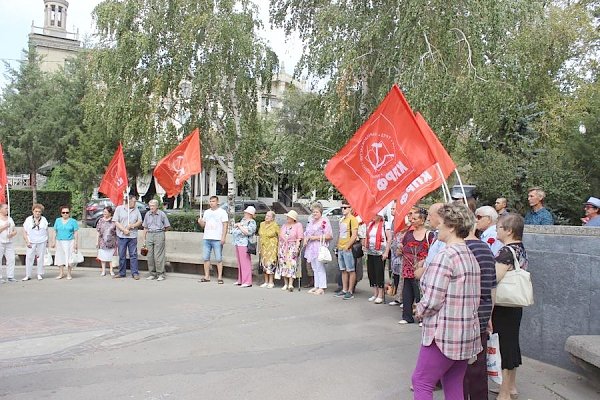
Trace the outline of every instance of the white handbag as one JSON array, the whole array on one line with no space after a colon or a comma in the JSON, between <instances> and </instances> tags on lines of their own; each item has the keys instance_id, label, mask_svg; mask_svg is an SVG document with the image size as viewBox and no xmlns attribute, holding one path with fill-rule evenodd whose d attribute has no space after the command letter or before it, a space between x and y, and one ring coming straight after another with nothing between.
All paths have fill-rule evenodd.
<instances>
[{"instance_id":1,"label":"white handbag","mask_svg":"<svg viewBox=\"0 0 600 400\"><path fill-rule=\"evenodd\" d=\"M526 307L534 304L532 283L529 272L521 269L515 251L509 246L507 246L513 255L514 263L514 270L508 271L506 273L500 282L498 282L496 290L496 300L495 304L506 307Z\"/></svg>"},{"instance_id":2,"label":"white handbag","mask_svg":"<svg viewBox=\"0 0 600 400\"><path fill-rule=\"evenodd\" d=\"M332 257L331 253L328 248L325 244L324 236L321 236L320 243L320 245L318 255L318 261L323 263L327 263L332 261Z\"/></svg>"}]
</instances>

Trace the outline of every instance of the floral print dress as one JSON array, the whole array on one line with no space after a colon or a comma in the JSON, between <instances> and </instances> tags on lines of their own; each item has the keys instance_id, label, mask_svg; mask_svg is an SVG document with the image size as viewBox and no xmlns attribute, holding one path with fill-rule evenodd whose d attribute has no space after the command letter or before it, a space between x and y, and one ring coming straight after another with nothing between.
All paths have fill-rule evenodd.
<instances>
[{"instance_id":1,"label":"floral print dress","mask_svg":"<svg viewBox=\"0 0 600 400\"><path fill-rule=\"evenodd\" d=\"M260 262L263 267L266 274L274 274L277 266L278 246L278 238L280 230L279 225L273 221L269 222L263 221L260 225L258 233L260 241L260 252L259 256Z\"/></svg>"},{"instance_id":2,"label":"floral print dress","mask_svg":"<svg viewBox=\"0 0 600 400\"><path fill-rule=\"evenodd\" d=\"M278 265L276 273L276 277L299 278L301 275L301 270L298 266L299 251L300 247L299 242L303 236L303 231L302 224L296 223L292 225L286 224L281 227L279 235L279 240Z\"/></svg>"}]
</instances>

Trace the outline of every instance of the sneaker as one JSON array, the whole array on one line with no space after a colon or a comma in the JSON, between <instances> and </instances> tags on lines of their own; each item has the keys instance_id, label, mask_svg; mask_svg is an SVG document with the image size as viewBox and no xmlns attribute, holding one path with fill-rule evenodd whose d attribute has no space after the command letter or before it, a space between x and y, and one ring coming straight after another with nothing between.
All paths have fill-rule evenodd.
<instances>
[{"instance_id":1,"label":"sneaker","mask_svg":"<svg viewBox=\"0 0 600 400\"><path fill-rule=\"evenodd\" d=\"M266 283L261 284L259 287L261 288L265 288L269 285Z\"/></svg>"},{"instance_id":2,"label":"sneaker","mask_svg":"<svg viewBox=\"0 0 600 400\"><path fill-rule=\"evenodd\" d=\"M286 290L288 289L288 286L286 285L284 285L281 289L285 291Z\"/></svg>"},{"instance_id":3,"label":"sneaker","mask_svg":"<svg viewBox=\"0 0 600 400\"><path fill-rule=\"evenodd\" d=\"M339 292L343 292L343 288L339 287L333 292L336 294L341 293Z\"/></svg>"},{"instance_id":4,"label":"sneaker","mask_svg":"<svg viewBox=\"0 0 600 400\"><path fill-rule=\"evenodd\" d=\"M394 300L395 301L393 301L389 303L387 303L391 306L399 305L400 304L399 302Z\"/></svg>"},{"instance_id":5,"label":"sneaker","mask_svg":"<svg viewBox=\"0 0 600 400\"><path fill-rule=\"evenodd\" d=\"M115 275L115 273L111 271L110 274L113 278Z\"/></svg>"},{"instance_id":6,"label":"sneaker","mask_svg":"<svg viewBox=\"0 0 600 400\"><path fill-rule=\"evenodd\" d=\"M150 275L145 279L148 280L153 280L157 279L156 276L152 275Z\"/></svg>"},{"instance_id":7,"label":"sneaker","mask_svg":"<svg viewBox=\"0 0 600 400\"><path fill-rule=\"evenodd\" d=\"M374 301L375 304L381 304L383 303L383 299L378 297L378 299L377 297Z\"/></svg>"},{"instance_id":8,"label":"sneaker","mask_svg":"<svg viewBox=\"0 0 600 400\"><path fill-rule=\"evenodd\" d=\"M333 296L336 297L344 297L347 292L341 291L338 292L336 291Z\"/></svg>"},{"instance_id":9,"label":"sneaker","mask_svg":"<svg viewBox=\"0 0 600 400\"><path fill-rule=\"evenodd\" d=\"M43 280L43 276L41 275L37 275L37 279L39 280Z\"/></svg>"},{"instance_id":10,"label":"sneaker","mask_svg":"<svg viewBox=\"0 0 600 400\"><path fill-rule=\"evenodd\" d=\"M141 277L137 274L133 276L134 281L135 280L139 280L140 278Z\"/></svg>"},{"instance_id":11,"label":"sneaker","mask_svg":"<svg viewBox=\"0 0 600 400\"><path fill-rule=\"evenodd\" d=\"M155 280L160 281L166 280L165 279L165 277L163 275L161 275Z\"/></svg>"},{"instance_id":12,"label":"sneaker","mask_svg":"<svg viewBox=\"0 0 600 400\"><path fill-rule=\"evenodd\" d=\"M242 285L238 282L234 282L233 285L238 286Z\"/></svg>"},{"instance_id":13,"label":"sneaker","mask_svg":"<svg viewBox=\"0 0 600 400\"><path fill-rule=\"evenodd\" d=\"M247 288L253 286L250 284L243 284L239 286L242 288Z\"/></svg>"},{"instance_id":14,"label":"sneaker","mask_svg":"<svg viewBox=\"0 0 600 400\"><path fill-rule=\"evenodd\" d=\"M14 278L8 278L8 280L7 278L8 282L16 282L18 281Z\"/></svg>"},{"instance_id":15,"label":"sneaker","mask_svg":"<svg viewBox=\"0 0 600 400\"><path fill-rule=\"evenodd\" d=\"M29 276L25 276L22 280L23 281L27 281L31 279ZM10 277L9 280L10 282Z\"/></svg>"},{"instance_id":16,"label":"sneaker","mask_svg":"<svg viewBox=\"0 0 600 400\"><path fill-rule=\"evenodd\" d=\"M346 292L343 297L343 300L349 300L354 298L354 296L352 292Z\"/></svg>"},{"instance_id":17,"label":"sneaker","mask_svg":"<svg viewBox=\"0 0 600 400\"><path fill-rule=\"evenodd\" d=\"M399 324L403 324L401 325L408 324L409 324L409 322L403 319L404 320L401 320L397 323Z\"/></svg>"},{"instance_id":18,"label":"sneaker","mask_svg":"<svg viewBox=\"0 0 600 400\"><path fill-rule=\"evenodd\" d=\"M423 323L421 322L420 321L418 325L420 326L418 327L423 327Z\"/></svg>"},{"instance_id":19,"label":"sneaker","mask_svg":"<svg viewBox=\"0 0 600 400\"><path fill-rule=\"evenodd\" d=\"M106 276L106 272L101 272L101 274L99 274L103 277Z\"/></svg>"},{"instance_id":20,"label":"sneaker","mask_svg":"<svg viewBox=\"0 0 600 400\"><path fill-rule=\"evenodd\" d=\"M375 300L376 298L376 296L370 296L372 297L368 298L368 301L371 302Z\"/></svg>"},{"instance_id":21,"label":"sneaker","mask_svg":"<svg viewBox=\"0 0 600 400\"><path fill-rule=\"evenodd\" d=\"M274 288L274 284L269 284L268 283L267 288L270 289Z\"/></svg>"}]
</instances>

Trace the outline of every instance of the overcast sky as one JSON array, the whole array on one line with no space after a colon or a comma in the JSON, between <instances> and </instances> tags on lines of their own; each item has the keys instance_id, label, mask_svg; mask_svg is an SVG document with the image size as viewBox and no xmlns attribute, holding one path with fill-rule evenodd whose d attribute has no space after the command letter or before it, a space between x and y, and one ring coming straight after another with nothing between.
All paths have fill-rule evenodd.
<instances>
[{"instance_id":1,"label":"overcast sky","mask_svg":"<svg viewBox=\"0 0 600 400\"><path fill-rule=\"evenodd\" d=\"M28 35L31 31L32 22L39 27L43 27L43 20L44 4L43 0L0 0L0 7L2 14L0 21L0 60L9 62L13 67L17 66L17 60L22 59L22 50L27 47ZM94 32L94 25L91 17L91 13L95 7L102 0L68 0L69 4L67 19L67 31L76 32L79 28L80 40ZM273 31L267 30L262 35L272 47L284 63L286 72L291 73L299 58L301 49L299 40L295 39L286 42L283 31L279 30ZM268 7L269 0L254 0L260 9L261 19L268 30ZM0 88L7 83L4 77L6 69L0 64L2 72L0 79Z\"/></svg>"}]
</instances>

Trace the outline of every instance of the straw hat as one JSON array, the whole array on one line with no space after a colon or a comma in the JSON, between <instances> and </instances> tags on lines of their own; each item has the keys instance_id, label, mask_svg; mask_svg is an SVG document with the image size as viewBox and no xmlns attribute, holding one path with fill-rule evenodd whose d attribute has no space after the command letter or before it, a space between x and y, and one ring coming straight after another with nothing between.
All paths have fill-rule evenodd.
<instances>
[{"instance_id":1,"label":"straw hat","mask_svg":"<svg viewBox=\"0 0 600 400\"><path fill-rule=\"evenodd\" d=\"M288 217L296 221L298 220L298 214L295 210L291 210L286 214L284 214Z\"/></svg>"}]
</instances>

